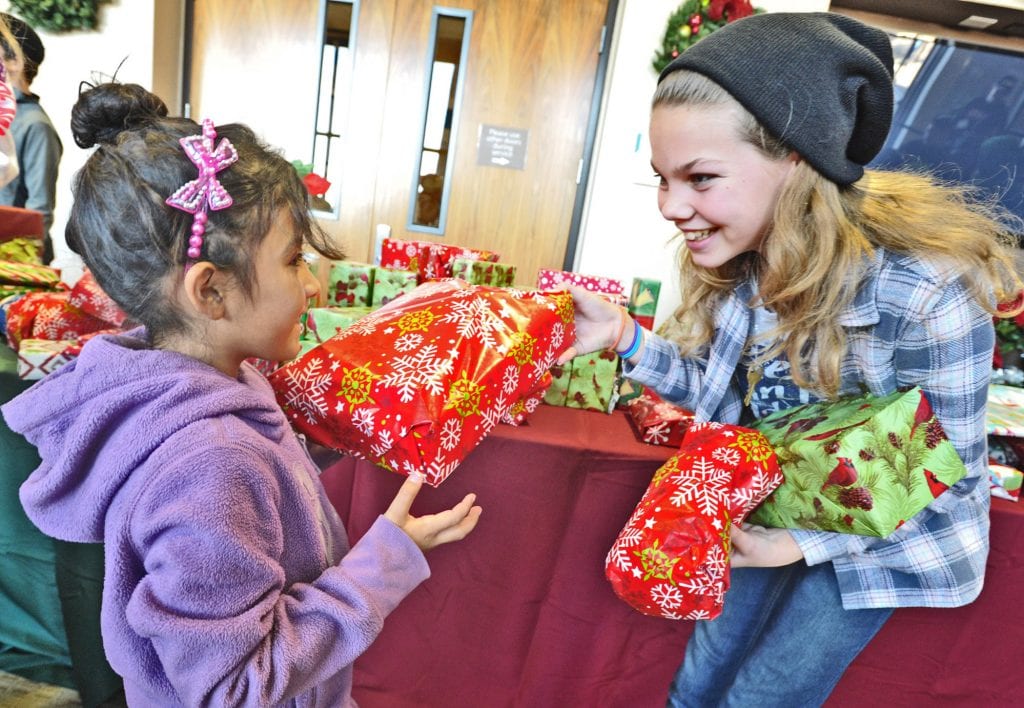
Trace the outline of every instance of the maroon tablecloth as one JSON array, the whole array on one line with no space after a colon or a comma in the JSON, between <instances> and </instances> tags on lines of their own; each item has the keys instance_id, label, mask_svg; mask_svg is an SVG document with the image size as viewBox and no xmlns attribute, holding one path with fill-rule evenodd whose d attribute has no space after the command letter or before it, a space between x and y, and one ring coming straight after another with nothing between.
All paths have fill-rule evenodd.
<instances>
[{"instance_id":1,"label":"maroon tablecloth","mask_svg":"<svg viewBox=\"0 0 1024 708\"><path fill-rule=\"evenodd\" d=\"M356 663L354 696L363 708L558 707L642 708L664 705L669 683L680 662L692 624L641 616L615 597L603 575L604 557L656 470L673 450L637 442L624 416L542 406L524 427L499 426L438 489L424 488L412 510L417 515L449 507L472 490L485 510L476 531L463 542L435 549L427 554L433 575L388 618L381 636ZM900 610L850 669L828 705L1004 705L1023 700L1017 589L1024 588L1024 511L1012 503L994 500L993 549L985 592L975 605L954 610ZM388 505L403 478L363 462L345 459L323 473L323 482L355 540Z\"/></svg>"}]
</instances>

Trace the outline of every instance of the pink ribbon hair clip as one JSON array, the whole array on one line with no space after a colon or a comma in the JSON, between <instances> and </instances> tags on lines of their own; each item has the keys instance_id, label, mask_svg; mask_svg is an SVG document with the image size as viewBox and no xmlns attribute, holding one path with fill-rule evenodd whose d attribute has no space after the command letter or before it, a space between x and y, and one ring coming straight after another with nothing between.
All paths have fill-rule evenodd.
<instances>
[{"instance_id":1,"label":"pink ribbon hair clip","mask_svg":"<svg viewBox=\"0 0 1024 708\"><path fill-rule=\"evenodd\" d=\"M184 184L164 201L167 205L194 215L187 251L188 260L186 269L200 258L209 210L221 210L233 205L233 199L217 179L216 175L238 160L237 150L227 138L222 138L214 150L217 135L212 121L208 118L202 121L202 134L184 137L179 141L186 154L198 169L198 177Z\"/></svg>"}]
</instances>

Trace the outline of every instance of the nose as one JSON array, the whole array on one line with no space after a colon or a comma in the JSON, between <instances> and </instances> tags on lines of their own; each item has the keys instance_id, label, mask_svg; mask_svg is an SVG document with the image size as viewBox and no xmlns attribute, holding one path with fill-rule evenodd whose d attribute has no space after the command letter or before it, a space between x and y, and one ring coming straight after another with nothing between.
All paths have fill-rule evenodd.
<instances>
[{"instance_id":1,"label":"nose","mask_svg":"<svg viewBox=\"0 0 1024 708\"><path fill-rule=\"evenodd\" d=\"M658 192L659 209L666 220L675 222L688 220L694 216L696 212L693 203L691 191L685 188L671 186Z\"/></svg>"},{"instance_id":2,"label":"nose","mask_svg":"<svg viewBox=\"0 0 1024 708\"><path fill-rule=\"evenodd\" d=\"M320 291L320 284L318 279L312 272L307 264L303 263L301 267L302 286L308 299L319 295Z\"/></svg>"}]
</instances>

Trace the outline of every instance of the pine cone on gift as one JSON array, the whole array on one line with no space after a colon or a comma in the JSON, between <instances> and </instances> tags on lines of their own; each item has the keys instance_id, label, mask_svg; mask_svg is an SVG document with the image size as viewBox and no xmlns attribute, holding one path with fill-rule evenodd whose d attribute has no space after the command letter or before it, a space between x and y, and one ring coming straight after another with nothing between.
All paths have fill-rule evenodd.
<instances>
[{"instance_id":1,"label":"pine cone on gift","mask_svg":"<svg viewBox=\"0 0 1024 708\"><path fill-rule=\"evenodd\" d=\"M944 440L948 439L941 424L937 418L933 418L926 427L925 443L928 449L933 449Z\"/></svg>"},{"instance_id":2,"label":"pine cone on gift","mask_svg":"<svg viewBox=\"0 0 1024 708\"><path fill-rule=\"evenodd\" d=\"M869 512L873 507L873 498L868 488L864 487L855 487L842 489L838 492L838 501L844 507L850 509L859 508Z\"/></svg>"}]
</instances>

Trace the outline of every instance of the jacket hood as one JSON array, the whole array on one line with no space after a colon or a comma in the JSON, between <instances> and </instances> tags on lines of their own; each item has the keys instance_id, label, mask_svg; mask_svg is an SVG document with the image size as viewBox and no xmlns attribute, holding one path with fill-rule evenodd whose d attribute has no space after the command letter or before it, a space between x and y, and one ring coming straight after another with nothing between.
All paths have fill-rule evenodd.
<instances>
[{"instance_id":1,"label":"jacket hood","mask_svg":"<svg viewBox=\"0 0 1024 708\"><path fill-rule=\"evenodd\" d=\"M124 483L162 444L176 444L172 437L186 426L227 415L234 416L272 440L281 437L283 415L266 380L246 363L236 379L183 354L151 349L142 329L123 334L98 336L86 343L79 357L3 406L2 411L9 426L38 448L42 463L20 488L21 502L32 521L46 534L74 542L100 542L103 538L105 513Z\"/></svg>"}]
</instances>

